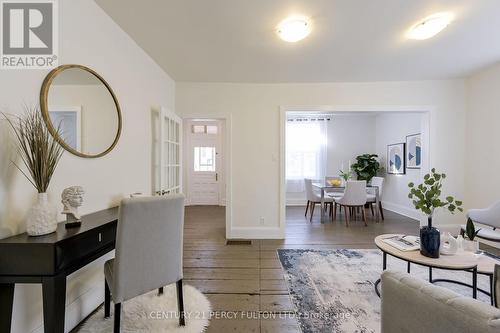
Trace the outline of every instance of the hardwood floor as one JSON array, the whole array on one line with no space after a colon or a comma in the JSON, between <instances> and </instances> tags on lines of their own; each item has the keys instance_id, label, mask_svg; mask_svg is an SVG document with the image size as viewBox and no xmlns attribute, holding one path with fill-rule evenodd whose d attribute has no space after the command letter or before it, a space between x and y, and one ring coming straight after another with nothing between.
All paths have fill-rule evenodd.
<instances>
[{"instance_id":1,"label":"hardwood floor","mask_svg":"<svg viewBox=\"0 0 500 333\"><path fill-rule=\"evenodd\" d=\"M296 321L291 316L293 307L291 303L276 252L277 248L319 248L323 249L342 248L374 248L374 237L383 233L417 233L419 226L417 221L388 211L385 212L385 222L375 223L368 209L368 227L361 220L351 221L348 229L340 219L333 223L321 224L319 219L320 213L317 209L311 223L304 216L305 207L288 207L286 211L286 238L282 240L253 240L251 245L226 245L225 234L225 214L224 207L205 206L192 206L186 208L184 247L184 274L185 282L198 288L209 298L215 311L229 311L234 318L218 318L212 320L208 332L299 332Z\"/></svg>"}]
</instances>

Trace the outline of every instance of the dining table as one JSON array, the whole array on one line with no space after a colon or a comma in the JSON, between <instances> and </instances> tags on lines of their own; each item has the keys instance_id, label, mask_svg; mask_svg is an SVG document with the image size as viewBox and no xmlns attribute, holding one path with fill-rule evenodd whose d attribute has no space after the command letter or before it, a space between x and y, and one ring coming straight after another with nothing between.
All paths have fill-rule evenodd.
<instances>
[{"instance_id":1,"label":"dining table","mask_svg":"<svg viewBox=\"0 0 500 333\"><path fill-rule=\"evenodd\" d=\"M327 219L325 208L325 193L332 192L344 192L345 188L343 185L339 186L335 186L325 181L321 181L317 182L312 182L312 186L320 190L321 196L321 223L324 223ZM375 191L375 205L376 203L375 216L376 222L379 222L380 216L378 206L379 208L379 203L380 199L379 194L379 187L372 185L367 185L366 187L367 193L371 191Z\"/></svg>"}]
</instances>

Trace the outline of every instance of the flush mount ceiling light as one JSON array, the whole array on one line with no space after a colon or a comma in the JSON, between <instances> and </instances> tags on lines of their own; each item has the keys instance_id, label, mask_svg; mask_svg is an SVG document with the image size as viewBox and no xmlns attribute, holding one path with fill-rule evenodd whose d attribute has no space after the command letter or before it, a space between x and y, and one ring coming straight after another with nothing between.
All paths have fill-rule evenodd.
<instances>
[{"instance_id":1,"label":"flush mount ceiling light","mask_svg":"<svg viewBox=\"0 0 500 333\"><path fill-rule=\"evenodd\" d=\"M422 40L430 38L434 36L447 27L452 20L454 16L450 13L437 13L426 18L422 21L413 26L407 33L407 37L411 39Z\"/></svg>"},{"instance_id":2,"label":"flush mount ceiling light","mask_svg":"<svg viewBox=\"0 0 500 333\"><path fill-rule=\"evenodd\" d=\"M311 25L308 19L304 17L289 17L280 23L277 28L277 33L280 38L285 41L290 42L296 42L301 40L308 36L311 31Z\"/></svg>"}]
</instances>

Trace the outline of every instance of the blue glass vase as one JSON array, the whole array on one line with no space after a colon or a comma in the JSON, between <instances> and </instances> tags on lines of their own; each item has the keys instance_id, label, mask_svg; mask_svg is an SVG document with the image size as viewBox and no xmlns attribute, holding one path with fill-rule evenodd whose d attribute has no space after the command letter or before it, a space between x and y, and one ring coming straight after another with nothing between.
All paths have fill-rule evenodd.
<instances>
[{"instance_id":1,"label":"blue glass vase","mask_svg":"<svg viewBox=\"0 0 500 333\"><path fill-rule=\"evenodd\" d=\"M420 253L426 257L435 258L439 258L440 238L440 231L436 228L432 227L432 216L428 216L428 225L421 227L420 232Z\"/></svg>"}]
</instances>

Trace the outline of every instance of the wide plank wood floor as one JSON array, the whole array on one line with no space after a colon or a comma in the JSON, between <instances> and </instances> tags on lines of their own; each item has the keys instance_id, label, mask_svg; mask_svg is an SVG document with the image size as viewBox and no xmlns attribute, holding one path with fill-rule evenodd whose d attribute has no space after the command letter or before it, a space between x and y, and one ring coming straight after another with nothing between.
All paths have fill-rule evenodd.
<instances>
[{"instance_id":1,"label":"wide plank wood floor","mask_svg":"<svg viewBox=\"0 0 500 333\"><path fill-rule=\"evenodd\" d=\"M185 282L198 288L209 298L215 311L225 311L236 312L236 318L218 318L212 320L208 332L220 333L225 332L285 332L289 333L300 332L296 320L292 318L293 308L276 252L277 248L315 248L322 249L345 248L375 248L373 237L385 233L417 233L419 226L417 221L386 211L384 222L376 223L370 219L366 228L361 221L352 221L349 229L339 220L333 223L320 224L318 209L311 224L304 216L305 207L287 207L286 238L282 240L252 240L252 245L226 245L225 232L225 207L205 206L192 206L186 208L184 243L184 270ZM372 215L367 211L368 217Z\"/></svg>"}]
</instances>

